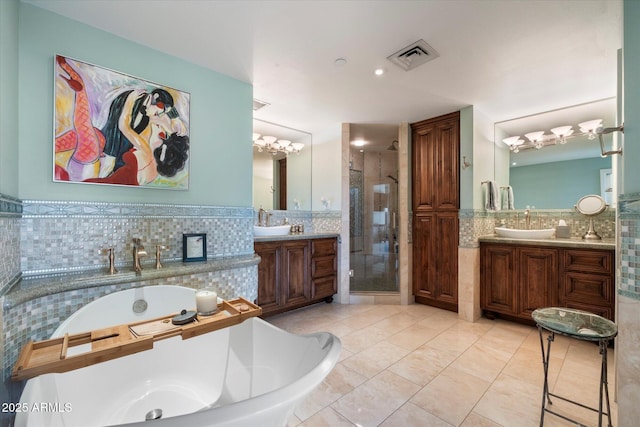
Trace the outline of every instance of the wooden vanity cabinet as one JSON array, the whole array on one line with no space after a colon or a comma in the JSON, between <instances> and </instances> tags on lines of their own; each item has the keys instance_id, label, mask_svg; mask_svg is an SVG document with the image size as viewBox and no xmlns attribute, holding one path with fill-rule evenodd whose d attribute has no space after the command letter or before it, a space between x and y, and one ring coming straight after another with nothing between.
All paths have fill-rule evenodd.
<instances>
[{"instance_id":1,"label":"wooden vanity cabinet","mask_svg":"<svg viewBox=\"0 0 640 427\"><path fill-rule=\"evenodd\" d=\"M561 247L547 247L480 242L481 268L481 308L488 317L499 315L516 320L532 321L531 316L532 311L538 308L554 306L569 307L588 311L613 320L614 310L614 251L601 249L577 249Z\"/></svg>"},{"instance_id":2,"label":"wooden vanity cabinet","mask_svg":"<svg viewBox=\"0 0 640 427\"><path fill-rule=\"evenodd\" d=\"M258 294L257 303L263 310L263 316L282 312L324 300L331 302L334 295L337 291L337 238L321 238L319 239L309 239L262 241L254 243L254 250L261 258L258 268Z\"/></svg>"}]
</instances>

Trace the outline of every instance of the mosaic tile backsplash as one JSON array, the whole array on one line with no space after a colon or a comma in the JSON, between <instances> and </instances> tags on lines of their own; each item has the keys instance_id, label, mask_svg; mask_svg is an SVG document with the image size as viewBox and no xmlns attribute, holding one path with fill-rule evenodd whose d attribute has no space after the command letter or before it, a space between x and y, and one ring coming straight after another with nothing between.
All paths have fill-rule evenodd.
<instances>
[{"instance_id":1,"label":"mosaic tile backsplash","mask_svg":"<svg viewBox=\"0 0 640 427\"><path fill-rule=\"evenodd\" d=\"M235 208L150 204L125 204L24 201L21 223L21 267L24 275L99 268L108 265L107 257L98 253L99 249L114 248L116 266L131 265L132 238L139 237L150 255L142 260L143 265L154 263L153 245L168 245L168 250L164 251L161 258L166 261L182 259L182 233L207 233L207 258L253 254L252 208Z\"/></svg>"},{"instance_id":2,"label":"mosaic tile backsplash","mask_svg":"<svg viewBox=\"0 0 640 427\"><path fill-rule=\"evenodd\" d=\"M619 254L621 262L621 266L618 283L618 293L634 300L640 300L640 284L638 281L640 266L640 250L637 249L640 245L640 193L635 193L621 196L619 201L620 221Z\"/></svg>"},{"instance_id":3,"label":"mosaic tile backsplash","mask_svg":"<svg viewBox=\"0 0 640 427\"><path fill-rule=\"evenodd\" d=\"M525 228L524 210L489 212L482 210L459 210L460 228L460 247L471 248L479 246L478 241L479 236L493 235L495 226L504 226L510 228ZM570 209L556 209L552 210L533 210L531 220L531 229L554 228L562 218L570 228L572 236L578 238L583 236L589 228L589 220L584 216ZM609 239L614 239L616 235L616 224L615 211L610 209L595 217L595 229L602 238Z\"/></svg>"},{"instance_id":4,"label":"mosaic tile backsplash","mask_svg":"<svg viewBox=\"0 0 640 427\"><path fill-rule=\"evenodd\" d=\"M22 210L22 205L20 201L4 196L0 194L0 295L1 295L19 278L20 272L20 217Z\"/></svg>"}]
</instances>

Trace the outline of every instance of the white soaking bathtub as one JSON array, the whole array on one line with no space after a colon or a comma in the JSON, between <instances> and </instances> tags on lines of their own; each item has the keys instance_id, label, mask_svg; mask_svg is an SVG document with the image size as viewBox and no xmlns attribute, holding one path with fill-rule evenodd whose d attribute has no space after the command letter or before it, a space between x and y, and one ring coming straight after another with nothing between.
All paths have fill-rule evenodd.
<instances>
[{"instance_id":1,"label":"white soaking bathtub","mask_svg":"<svg viewBox=\"0 0 640 427\"><path fill-rule=\"evenodd\" d=\"M329 332L304 335L291 334L255 317L236 325L184 340L179 336L156 341L153 349L60 374L46 374L27 380L19 405L29 410L17 414L15 426L48 426L81 427L119 425L146 426L190 426L284 426L298 403L323 381L336 364L341 348L340 340ZM115 306L126 305L131 309L133 289L108 295L85 306L72 317L86 325L86 310L101 319L88 329L104 327L131 321L109 317ZM170 307L156 317L192 308L196 301L185 307L176 307L175 303L186 288L176 286L144 287L145 298L150 307L157 297ZM62 325L69 329L55 331L59 335L87 330L71 321ZM150 421L144 419L157 417L161 412L161 417Z\"/></svg>"}]
</instances>

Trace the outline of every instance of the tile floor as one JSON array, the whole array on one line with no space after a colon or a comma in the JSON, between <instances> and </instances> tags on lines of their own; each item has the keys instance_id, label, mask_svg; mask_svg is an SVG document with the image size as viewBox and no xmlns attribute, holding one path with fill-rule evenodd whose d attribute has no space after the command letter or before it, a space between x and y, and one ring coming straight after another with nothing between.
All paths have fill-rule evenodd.
<instances>
[{"instance_id":1,"label":"tile floor","mask_svg":"<svg viewBox=\"0 0 640 427\"><path fill-rule=\"evenodd\" d=\"M296 410L287 426L424 426L447 427L451 426L522 427L539 425L543 378L539 335L536 328L505 321L482 319L475 323L458 320L457 314L422 305L347 305L322 303L266 319L270 322L293 333L328 331L341 338L342 352L338 364L325 380ZM597 407L600 359L597 345L558 336L552 345L549 373L551 391L592 406ZM597 414L556 400L553 405L556 410L579 420L589 426L597 425ZM613 424L617 425L617 411L614 399L613 350L609 350L609 387L611 395ZM544 426L553 427L575 425L547 413Z\"/></svg>"}]
</instances>

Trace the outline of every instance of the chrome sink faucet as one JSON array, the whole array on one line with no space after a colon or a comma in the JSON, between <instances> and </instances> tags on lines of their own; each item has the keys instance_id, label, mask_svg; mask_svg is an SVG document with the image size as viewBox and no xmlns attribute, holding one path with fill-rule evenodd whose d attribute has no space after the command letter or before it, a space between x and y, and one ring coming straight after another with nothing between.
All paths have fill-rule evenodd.
<instances>
[{"instance_id":1,"label":"chrome sink faucet","mask_svg":"<svg viewBox=\"0 0 640 427\"><path fill-rule=\"evenodd\" d=\"M135 273L139 273L143 270L140 262L140 258L148 256L148 255L144 247L141 243L141 238L133 238L133 265Z\"/></svg>"},{"instance_id":2,"label":"chrome sink faucet","mask_svg":"<svg viewBox=\"0 0 640 427\"><path fill-rule=\"evenodd\" d=\"M260 206L258 213L258 226L264 226L266 225L265 222L266 211L261 207Z\"/></svg>"}]
</instances>

